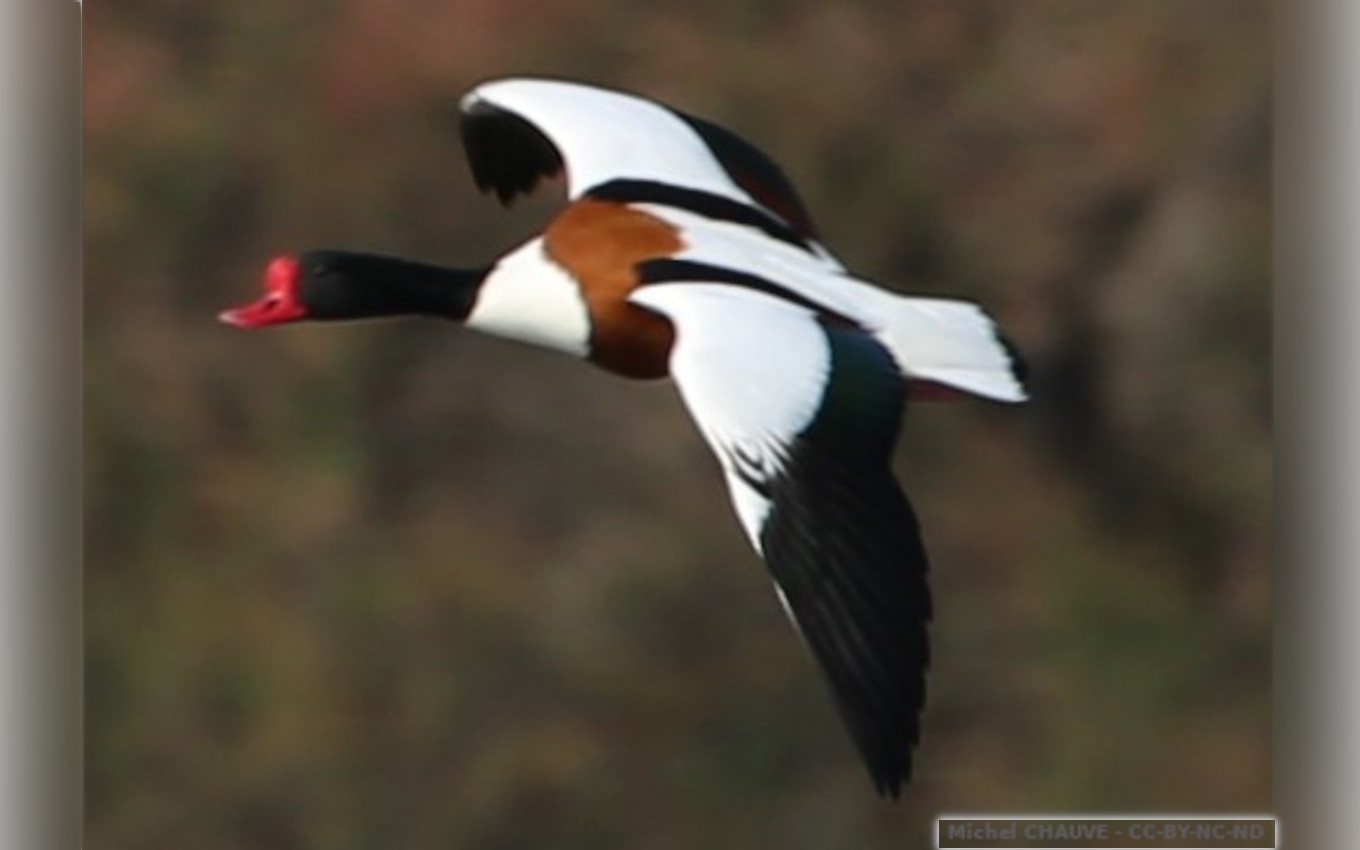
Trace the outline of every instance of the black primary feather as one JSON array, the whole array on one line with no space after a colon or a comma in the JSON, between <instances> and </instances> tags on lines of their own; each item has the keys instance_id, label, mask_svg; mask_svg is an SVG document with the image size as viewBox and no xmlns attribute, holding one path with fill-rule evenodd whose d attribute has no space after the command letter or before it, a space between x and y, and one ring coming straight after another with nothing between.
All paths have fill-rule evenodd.
<instances>
[{"instance_id":1,"label":"black primary feather","mask_svg":"<svg viewBox=\"0 0 1360 850\"><path fill-rule=\"evenodd\" d=\"M810 426L791 443L780 472L764 483L772 506L760 536L763 554L805 642L829 681L837 707L881 794L896 797L911 775L913 750L918 740L929 656L927 627L933 613L927 580L928 562L915 513L891 472L891 457L903 416L904 381L887 350L862 332L822 325L831 344L831 372L820 411Z\"/></svg>"},{"instance_id":2,"label":"black primary feather","mask_svg":"<svg viewBox=\"0 0 1360 850\"><path fill-rule=\"evenodd\" d=\"M542 178L558 176L564 168L560 154L549 138L528 121L516 114L483 101L476 101L463 111L459 128L476 185L483 192L494 191L500 201L508 206L518 195L531 193Z\"/></svg>"}]
</instances>

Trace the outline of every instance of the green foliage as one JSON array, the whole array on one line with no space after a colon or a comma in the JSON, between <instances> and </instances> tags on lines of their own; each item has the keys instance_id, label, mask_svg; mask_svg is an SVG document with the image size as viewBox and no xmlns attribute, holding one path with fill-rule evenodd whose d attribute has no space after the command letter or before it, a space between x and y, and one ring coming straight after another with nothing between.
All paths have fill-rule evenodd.
<instances>
[{"instance_id":1,"label":"green foliage","mask_svg":"<svg viewBox=\"0 0 1360 850\"><path fill-rule=\"evenodd\" d=\"M318 0L287 5L124 2L91 11L86 44L86 527L87 845L92 848L630 847L927 847L930 818L944 810L1260 810L1270 807L1269 6L1256 0L901 3ZM627 384L556 357L418 322L241 333L215 324L216 309L251 297L269 256L316 246L353 246L452 262L481 262L533 232L556 208L552 191L507 214L472 189L449 115L460 91L485 78L532 71L647 91L732 126L777 156L802 189L830 245L855 271L899 290L973 297L998 315L1033 363L1037 398L1025 408L927 404L910 411L898 467L921 512L935 564L935 658L917 777L900 805L878 801L729 510L715 466L668 387Z\"/></svg>"}]
</instances>

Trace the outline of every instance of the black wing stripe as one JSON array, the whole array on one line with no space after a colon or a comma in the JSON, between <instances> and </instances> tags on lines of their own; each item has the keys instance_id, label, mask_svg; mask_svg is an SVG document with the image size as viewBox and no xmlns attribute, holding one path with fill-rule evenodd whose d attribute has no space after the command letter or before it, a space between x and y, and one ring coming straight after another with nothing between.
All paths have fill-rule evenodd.
<instances>
[{"instance_id":1,"label":"black wing stripe","mask_svg":"<svg viewBox=\"0 0 1360 850\"><path fill-rule=\"evenodd\" d=\"M773 238L814 254L808 237L762 209L724 196L701 190L652 180L616 179L591 188L587 194L594 199L630 204L650 203L682 210L717 221L732 223L757 229Z\"/></svg>"},{"instance_id":2,"label":"black wing stripe","mask_svg":"<svg viewBox=\"0 0 1360 850\"><path fill-rule=\"evenodd\" d=\"M460 129L468 161L476 184L482 192L494 191L500 201L508 206L519 194L530 194L542 178L557 176L562 171L563 163L560 153L548 137L529 121L512 112L483 101L476 101L465 109L461 118Z\"/></svg>"},{"instance_id":3,"label":"black wing stripe","mask_svg":"<svg viewBox=\"0 0 1360 850\"><path fill-rule=\"evenodd\" d=\"M701 137L714 157L731 178L759 203L782 218L802 235L813 239L817 239L817 232L805 205L783 170L763 152L731 130L707 120L676 110L672 110Z\"/></svg>"},{"instance_id":4,"label":"black wing stripe","mask_svg":"<svg viewBox=\"0 0 1360 850\"><path fill-rule=\"evenodd\" d=\"M800 306L814 313L848 326L855 326L856 322L849 317L832 311L820 304L779 283L752 273L692 260L663 258L644 261L636 266L639 285L704 282L725 283L756 291Z\"/></svg>"},{"instance_id":5,"label":"black wing stripe","mask_svg":"<svg viewBox=\"0 0 1360 850\"><path fill-rule=\"evenodd\" d=\"M902 418L904 382L886 349L865 334L832 326L823 326L831 347L831 375L818 413L811 425L791 443L779 473L770 483L771 511L760 534L763 554L810 649L828 678L838 709L880 792L896 796L910 774L913 747L919 737L919 715L924 703L931 605L926 579L928 563L913 510L891 474L890 459Z\"/></svg>"}]
</instances>

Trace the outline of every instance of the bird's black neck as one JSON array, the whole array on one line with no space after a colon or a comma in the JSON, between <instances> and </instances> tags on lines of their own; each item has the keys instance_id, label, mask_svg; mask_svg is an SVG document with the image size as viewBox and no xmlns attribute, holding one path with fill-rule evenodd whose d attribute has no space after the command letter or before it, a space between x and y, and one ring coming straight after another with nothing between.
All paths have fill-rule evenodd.
<instances>
[{"instance_id":1,"label":"bird's black neck","mask_svg":"<svg viewBox=\"0 0 1360 850\"><path fill-rule=\"evenodd\" d=\"M471 312L481 284L490 269L456 269L398 258L357 252L321 251L306 255L302 260L303 298L312 319L334 320L406 315L426 315L464 321Z\"/></svg>"}]
</instances>

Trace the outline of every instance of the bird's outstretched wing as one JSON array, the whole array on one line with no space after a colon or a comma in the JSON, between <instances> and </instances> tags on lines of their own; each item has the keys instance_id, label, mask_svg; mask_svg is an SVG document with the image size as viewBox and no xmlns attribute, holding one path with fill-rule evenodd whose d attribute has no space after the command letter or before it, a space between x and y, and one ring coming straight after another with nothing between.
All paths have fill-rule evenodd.
<instances>
[{"instance_id":1,"label":"bird's outstretched wing","mask_svg":"<svg viewBox=\"0 0 1360 850\"><path fill-rule=\"evenodd\" d=\"M630 300L671 319L678 335L670 366L688 410L721 463L740 522L770 570L785 609L826 676L840 712L880 792L895 797L909 777L924 699L931 603L927 582L927 560L914 512L891 472L891 455L903 417L905 382L889 352L872 336L770 295L723 284L697 282L648 285L634 291Z\"/></svg>"},{"instance_id":2,"label":"bird's outstretched wing","mask_svg":"<svg viewBox=\"0 0 1360 850\"><path fill-rule=\"evenodd\" d=\"M518 78L483 83L462 99L462 135L474 178L480 189L494 192L505 203L532 191L541 179L565 172L571 200L594 194L623 202L681 203L690 206L743 205L772 216L805 239L816 239L815 229L803 203L782 170L764 154L731 131L710 122L633 95L564 81Z\"/></svg>"}]
</instances>

